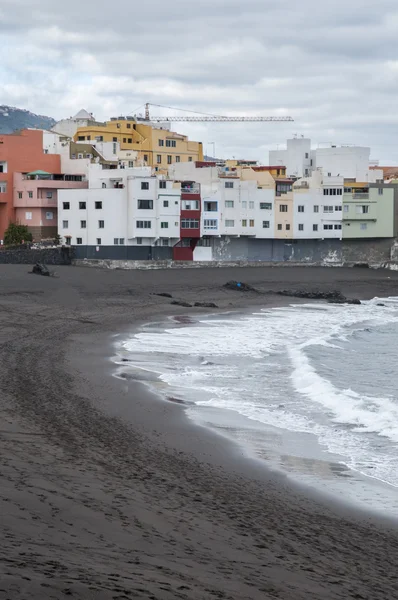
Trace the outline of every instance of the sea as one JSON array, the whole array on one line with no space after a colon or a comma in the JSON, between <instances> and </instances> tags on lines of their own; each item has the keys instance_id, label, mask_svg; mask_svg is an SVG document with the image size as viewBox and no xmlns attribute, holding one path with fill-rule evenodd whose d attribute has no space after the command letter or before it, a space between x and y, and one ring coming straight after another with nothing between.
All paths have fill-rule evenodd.
<instances>
[{"instance_id":1,"label":"sea","mask_svg":"<svg viewBox=\"0 0 398 600\"><path fill-rule=\"evenodd\" d=\"M360 306L317 303L299 304L250 312L194 317L170 317L166 322L146 324L118 345L117 376L125 376L127 369L130 376L149 385L155 393L183 404L188 417L195 422L235 441L245 453L273 469L284 473L301 484L308 485L356 506L396 517L398 512L398 297L365 301Z\"/></svg>"}]
</instances>

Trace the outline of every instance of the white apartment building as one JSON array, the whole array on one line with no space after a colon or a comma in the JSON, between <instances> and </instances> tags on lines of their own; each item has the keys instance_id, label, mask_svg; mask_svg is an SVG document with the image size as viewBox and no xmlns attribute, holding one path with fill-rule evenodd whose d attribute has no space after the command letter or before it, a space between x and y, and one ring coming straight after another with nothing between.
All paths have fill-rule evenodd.
<instances>
[{"instance_id":1,"label":"white apartment building","mask_svg":"<svg viewBox=\"0 0 398 600\"><path fill-rule=\"evenodd\" d=\"M341 177L349 179L354 179L359 182L373 181L373 174L370 170L370 148L358 146L341 146L331 145L326 147L311 149L311 139L297 137L287 140L286 148L269 152L269 165L286 166L286 176L295 178L308 177L316 170L321 170L325 176L334 177Z\"/></svg>"},{"instance_id":2,"label":"white apartment building","mask_svg":"<svg viewBox=\"0 0 398 600\"><path fill-rule=\"evenodd\" d=\"M58 231L65 244L80 246L118 246L122 245L145 246L173 246L180 238L180 222L181 186L171 181L152 176L150 168L115 169L105 170L98 165L91 165L89 173L89 189L81 190L62 190L58 196Z\"/></svg>"},{"instance_id":3,"label":"white apartment building","mask_svg":"<svg viewBox=\"0 0 398 600\"><path fill-rule=\"evenodd\" d=\"M323 177L321 171L316 171L312 177L299 180L293 184L293 239L342 239L342 209L344 189L344 177Z\"/></svg>"}]
</instances>

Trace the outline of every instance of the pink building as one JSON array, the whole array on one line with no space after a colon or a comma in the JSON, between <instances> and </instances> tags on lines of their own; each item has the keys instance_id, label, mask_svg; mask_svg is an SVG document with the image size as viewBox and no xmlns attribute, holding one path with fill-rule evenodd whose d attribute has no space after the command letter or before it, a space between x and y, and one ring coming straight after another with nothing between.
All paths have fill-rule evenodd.
<instances>
[{"instance_id":1,"label":"pink building","mask_svg":"<svg viewBox=\"0 0 398 600\"><path fill-rule=\"evenodd\" d=\"M27 226L35 241L43 239L54 238L57 233L57 213L58 189L77 189L88 188L88 183L84 175L74 175L52 174L40 170L26 174L14 172L13 183L13 203L16 221Z\"/></svg>"}]
</instances>

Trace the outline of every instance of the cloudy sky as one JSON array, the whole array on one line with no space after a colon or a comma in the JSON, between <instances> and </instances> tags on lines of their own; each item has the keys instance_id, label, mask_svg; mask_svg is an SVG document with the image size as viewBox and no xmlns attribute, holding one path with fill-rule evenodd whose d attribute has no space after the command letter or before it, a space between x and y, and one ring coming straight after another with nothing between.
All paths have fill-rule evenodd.
<instances>
[{"instance_id":1,"label":"cloudy sky","mask_svg":"<svg viewBox=\"0 0 398 600\"><path fill-rule=\"evenodd\" d=\"M216 114L239 115L291 115L295 123L213 124L178 124L179 131L204 142L204 150L213 153L213 141L218 156L248 158L268 163L268 151L295 134L311 137L314 146L327 143L369 145L372 149L372 157L384 163L398 164L397 124L398 58L398 4L396 0L277 0L168 0L135 1L120 0L116 3L90 0L0 0L0 37L2 52L0 71L0 104L9 104L60 119L86 107L100 120L121 114L133 113L146 102ZM167 114L162 108L152 108L153 114Z\"/></svg>"}]
</instances>

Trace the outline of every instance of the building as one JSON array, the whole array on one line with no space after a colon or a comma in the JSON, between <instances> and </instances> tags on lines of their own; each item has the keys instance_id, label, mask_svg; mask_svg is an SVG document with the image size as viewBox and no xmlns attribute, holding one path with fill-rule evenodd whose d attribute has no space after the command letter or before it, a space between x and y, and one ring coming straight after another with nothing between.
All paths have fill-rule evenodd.
<instances>
[{"instance_id":1,"label":"building","mask_svg":"<svg viewBox=\"0 0 398 600\"><path fill-rule=\"evenodd\" d=\"M370 148L358 146L341 146L331 145L326 147L311 149L311 139L297 137L287 140L287 148L269 152L269 162L273 165L286 165L286 176L297 179L310 176L316 170L321 170L325 176L349 178L359 181L374 181L374 175L370 166Z\"/></svg>"},{"instance_id":2,"label":"building","mask_svg":"<svg viewBox=\"0 0 398 600\"><path fill-rule=\"evenodd\" d=\"M73 138L77 131L79 127L86 127L96 122L92 113L90 113L84 109L81 109L75 116L64 119L57 122L52 129L52 131L57 133L68 138Z\"/></svg>"},{"instance_id":3,"label":"building","mask_svg":"<svg viewBox=\"0 0 398 600\"><path fill-rule=\"evenodd\" d=\"M187 136L172 132L167 127L159 128L142 121L138 121L133 117L117 117L105 123L92 123L86 126L78 128L73 141L86 143L91 141L104 142L110 142L119 144L121 155L121 160L126 160L126 153L132 153L131 160L135 166L151 166L159 172L166 172L168 167L173 163L203 161L203 148L201 142L190 141Z\"/></svg>"},{"instance_id":4,"label":"building","mask_svg":"<svg viewBox=\"0 0 398 600\"><path fill-rule=\"evenodd\" d=\"M152 259L173 258L173 247L177 245L191 247L191 238L200 239L200 221L198 217L196 205L189 205L187 197L192 198L194 203L201 202L197 198L199 188L187 189L190 185L176 182L152 175L152 171L149 167L105 170L99 165L91 165L89 176L89 188L84 190L64 190L59 192L58 203L58 230L65 244L75 246L78 257L148 260Z\"/></svg>"},{"instance_id":5,"label":"building","mask_svg":"<svg viewBox=\"0 0 398 600\"><path fill-rule=\"evenodd\" d=\"M14 196L14 175L17 173L28 173L38 170L42 170L51 173L61 173L60 155L46 154L43 149L43 132L40 130L23 130L17 133L0 135L0 239L3 240L5 232L10 222L15 221Z\"/></svg>"},{"instance_id":6,"label":"building","mask_svg":"<svg viewBox=\"0 0 398 600\"><path fill-rule=\"evenodd\" d=\"M394 195L395 191L392 186L380 184L370 185L366 183L348 182L344 183L343 208L343 238L347 239L366 238L394 238L394 215L395 211L394 200Z\"/></svg>"},{"instance_id":7,"label":"building","mask_svg":"<svg viewBox=\"0 0 398 600\"><path fill-rule=\"evenodd\" d=\"M14 172L13 185L13 201L15 221L27 226L35 241L52 238L57 235L58 197L59 189L85 189L88 185L85 177L81 175L53 174L39 170L27 173Z\"/></svg>"}]
</instances>

